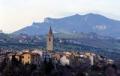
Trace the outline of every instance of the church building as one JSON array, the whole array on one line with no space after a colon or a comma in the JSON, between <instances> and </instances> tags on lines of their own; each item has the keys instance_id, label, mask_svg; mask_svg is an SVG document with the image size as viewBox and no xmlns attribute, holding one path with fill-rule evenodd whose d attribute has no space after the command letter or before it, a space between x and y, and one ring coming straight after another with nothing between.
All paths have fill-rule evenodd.
<instances>
[{"instance_id":1,"label":"church building","mask_svg":"<svg viewBox=\"0 0 120 76\"><path fill-rule=\"evenodd\" d=\"M53 35L52 28L50 27L47 37L47 51L51 52L52 50L53 52L53 38L54 40Z\"/></svg>"}]
</instances>

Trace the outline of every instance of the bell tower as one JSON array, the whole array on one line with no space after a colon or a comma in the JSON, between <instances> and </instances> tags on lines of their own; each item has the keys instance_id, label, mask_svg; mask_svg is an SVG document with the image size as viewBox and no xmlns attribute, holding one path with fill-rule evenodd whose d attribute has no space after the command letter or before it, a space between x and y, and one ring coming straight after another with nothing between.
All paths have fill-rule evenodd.
<instances>
[{"instance_id":1,"label":"bell tower","mask_svg":"<svg viewBox=\"0 0 120 76\"><path fill-rule=\"evenodd\" d=\"M47 51L51 52L52 50L53 52L53 35L52 28L50 26L49 31L47 37Z\"/></svg>"}]
</instances>

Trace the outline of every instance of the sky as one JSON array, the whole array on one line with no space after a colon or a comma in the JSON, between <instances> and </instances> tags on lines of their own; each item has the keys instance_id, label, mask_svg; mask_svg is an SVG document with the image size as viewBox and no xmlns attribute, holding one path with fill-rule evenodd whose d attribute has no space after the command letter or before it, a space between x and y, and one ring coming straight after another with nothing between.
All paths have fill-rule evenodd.
<instances>
[{"instance_id":1,"label":"sky","mask_svg":"<svg viewBox=\"0 0 120 76\"><path fill-rule=\"evenodd\" d=\"M112 19L120 20L120 0L0 0L0 30L1 30L6 33L11 33L27 26L29 26L34 22L42 22L46 17L59 18L76 14L82 14L93 13L100 14Z\"/></svg>"}]
</instances>

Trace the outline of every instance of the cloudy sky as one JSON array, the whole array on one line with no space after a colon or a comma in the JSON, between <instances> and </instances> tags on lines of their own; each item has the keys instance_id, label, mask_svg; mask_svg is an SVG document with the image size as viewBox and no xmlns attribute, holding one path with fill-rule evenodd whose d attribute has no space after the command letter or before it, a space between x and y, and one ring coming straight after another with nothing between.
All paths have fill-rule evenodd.
<instances>
[{"instance_id":1,"label":"cloudy sky","mask_svg":"<svg viewBox=\"0 0 120 76\"><path fill-rule=\"evenodd\" d=\"M105 16L111 18L115 19L120 20L120 0L0 0L0 29L7 33L10 33L17 30L32 24L33 21L37 22L44 21L42 20L46 17L60 18L61 17L73 15L77 13L81 14L92 13L97 13Z\"/></svg>"}]
</instances>

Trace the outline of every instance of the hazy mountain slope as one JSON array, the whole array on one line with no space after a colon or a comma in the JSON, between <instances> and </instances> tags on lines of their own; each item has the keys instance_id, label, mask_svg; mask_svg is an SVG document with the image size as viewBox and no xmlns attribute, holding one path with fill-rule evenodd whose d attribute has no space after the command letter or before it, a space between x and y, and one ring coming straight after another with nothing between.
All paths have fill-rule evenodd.
<instances>
[{"instance_id":1,"label":"hazy mountain slope","mask_svg":"<svg viewBox=\"0 0 120 76\"><path fill-rule=\"evenodd\" d=\"M110 36L118 38L120 37L120 21L110 19L100 15L96 14L92 14L80 15L76 14L76 15L66 17L57 19L53 18L45 18L44 22L38 23L34 23L34 21L32 25L19 30L13 33L16 34L25 33L30 35L41 34L39 35L46 34L48 32L49 26L52 26L54 32L70 33L75 32L73 33L78 32L94 32L98 34L106 36Z\"/></svg>"},{"instance_id":2,"label":"hazy mountain slope","mask_svg":"<svg viewBox=\"0 0 120 76\"><path fill-rule=\"evenodd\" d=\"M59 39L63 39L67 41L69 43L78 44L78 45L82 44L83 45L92 46L97 48L112 49L119 49L120 51L120 42L113 38L104 36L101 36L94 33L76 33L78 34L74 33L70 34L62 33L56 33L58 34L54 34L54 37Z\"/></svg>"}]
</instances>

